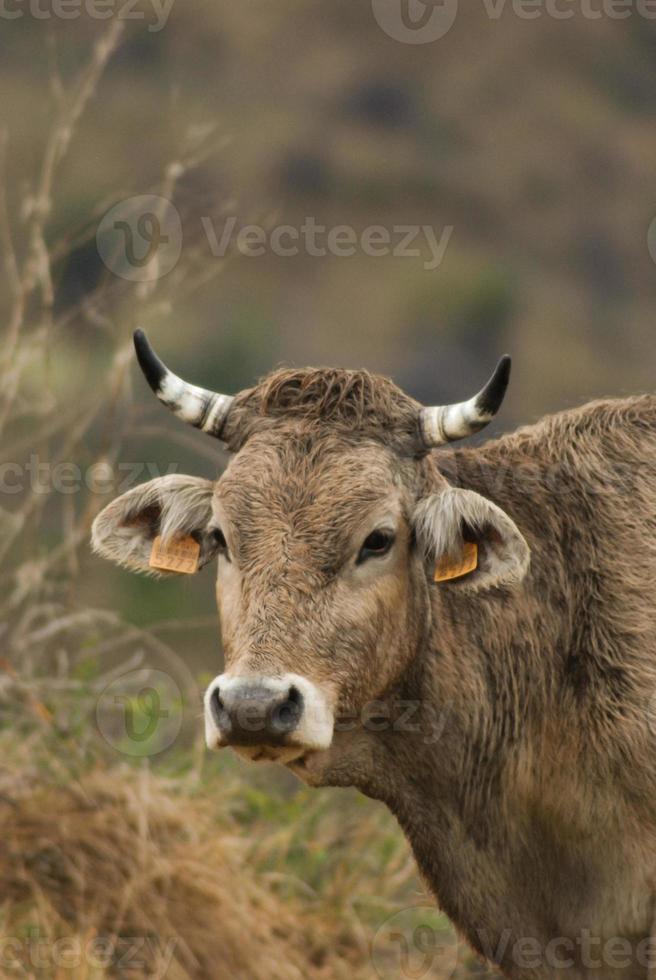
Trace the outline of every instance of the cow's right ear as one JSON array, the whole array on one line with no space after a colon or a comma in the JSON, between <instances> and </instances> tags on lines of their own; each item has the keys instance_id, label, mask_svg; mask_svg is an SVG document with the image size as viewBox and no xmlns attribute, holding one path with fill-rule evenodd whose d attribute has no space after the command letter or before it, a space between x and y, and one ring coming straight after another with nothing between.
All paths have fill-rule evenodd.
<instances>
[{"instance_id":1,"label":"cow's right ear","mask_svg":"<svg viewBox=\"0 0 656 980\"><path fill-rule=\"evenodd\" d=\"M154 539L160 535L165 541L192 537L200 546L198 569L216 556L217 546L208 530L211 522L214 485L210 480L176 474L171 474L142 484L123 494L102 510L92 525L92 548L101 556L133 570L158 574L157 568L153 568L150 563Z\"/></svg>"}]
</instances>

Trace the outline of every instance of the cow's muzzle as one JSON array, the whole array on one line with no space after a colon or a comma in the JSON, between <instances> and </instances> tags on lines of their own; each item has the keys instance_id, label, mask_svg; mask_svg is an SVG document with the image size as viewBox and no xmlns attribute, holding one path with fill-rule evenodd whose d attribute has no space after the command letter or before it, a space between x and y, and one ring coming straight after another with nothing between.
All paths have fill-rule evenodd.
<instances>
[{"instance_id":1,"label":"cow's muzzle","mask_svg":"<svg viewBox=\"0 0 656 980\"><path fill-rule=\"evenodd\" d=\"M209 704L213 719L225 742L231 745L249 746L263 744L274 746L284 744L286 737L296 729L303 711L303 698L295 686L282 691L259 684L255 686L244 684L222 692L220 687L214 687Z\"/></svg>"},{"instance_id":2,"label":"cow's muzzle","mask_svg":"<svg viewBox=\"0 0 656 980\"><path fill-rule=\"evenodd\" d=\"M234 747L250 759L269 758L286 762L291 758L301 756L305 751L324 749L331 745L333 730L333 714L326 697L313 683L302 677L290 674L279 677L267 677L259 675L244 676L225 674L215 678L205 694L205 717L206 739L209 748Z\"/></svg>"}]
</instances>

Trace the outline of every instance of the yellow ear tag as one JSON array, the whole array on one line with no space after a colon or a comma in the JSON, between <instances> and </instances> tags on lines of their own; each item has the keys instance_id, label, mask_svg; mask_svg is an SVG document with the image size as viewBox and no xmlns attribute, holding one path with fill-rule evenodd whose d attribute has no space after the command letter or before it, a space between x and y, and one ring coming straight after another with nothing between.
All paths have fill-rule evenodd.
<instances>
[{"instance_id":1,"label":"yellow ear tag","mask_svg":"<svg viewBox=\"0 0 656 980\"><path fill-rule=\"evenodd\" d=\"M165 540L160 536L156 536L153 541L149 564L151 568L185 574L193 574L198 570L200 553L200 544L191 536L179 537Z\"/></svg>"},{"instance_id":2,"label":"yellow ear tag","mask_svg":"<svg viewBox=\"0 0 656 980\"><path fill-rule=\"evenodd\" d=\"M458 559L448 555L443 558L437 563L434 574L434 581L439 582L448 581L463 577L476 570L478 566L478 543L465 541L462 554Z\"/></svg>"}]
</instances>

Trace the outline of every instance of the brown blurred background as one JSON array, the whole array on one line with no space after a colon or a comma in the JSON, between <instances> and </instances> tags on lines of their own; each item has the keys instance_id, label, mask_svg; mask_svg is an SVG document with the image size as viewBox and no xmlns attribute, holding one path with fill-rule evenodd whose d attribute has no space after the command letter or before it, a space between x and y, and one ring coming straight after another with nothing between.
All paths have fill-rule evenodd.
<instances>
[{"instance_id":1,"label":"brown blurred background","mask_svg":"<svg viewBox=\"0 0 656 980\"><path fill-rule=\"evenodd\" d=\"M133 366L128 342L135 325L143 326L168 365L191 381L233 393L279 363L364 367L390 375L413 396L432 403L471 395L506 350L515 359L512 385L496 433L600 395L655 389L654 311L656 269L648 247L649 226L656 216L656 24L647 5L624 8L605 0L561 1L570 18L519 15L517 5L461 1L452 27L433 42L407 44L377 22L391 24L401 0L365 2L174 0L167 18L149 1L101 20L83 0L63 18L46 0L7 0L0 14L1 127L5 135L2 318L8 324L1 460L20 469L3 472L0 518L4 549L5 641L28 616L31 601L73 617L90 608L112 611L139 629L166 621L165 637L199 684L221 667L211 567L193 580L149 581L114 568L89 555L86 537L91 516L116 492L37 493L23 466L31 459L74 463L83 475L100 460L121 489L170 468L210 477L225 461L219 446L166 415ZM163 277L133 282L100 256L97 242L108 241L106 212L130 198L154 194L168 199L181 220L181 258ZM442 262L429 270L430 250L421 232L413 243L420 255L310 255L300 242L297 255L242 255L234 236L245 225L300 228L308 217L327 229L347 225L357 236L378 225L398 243L397 226L429 226L438 239L451 228ZM225 256L213 256L207 227L220 237L229 219L236 227ZM28 281L17 327L11 253ZM74 663L85 662L103 627L66 654ZM56 671L59 639L40 652L43 676ZM13 645L5 651L16 670L34 655ZM402 0L416 21L433 7ZM198 728L197 705L187 706L187 726Z\"/></svg>"},{"instance_id":2,"label":"brown blurred background","mask_svg":"<svg viewBox=\"0 0 656 980\"><path fill-rule=\"evenodd\" d=\"M584 4L568 3L573 19L522 18L508 2L496 20L481 3L461 5L452 28L434 43L403 44L381 29L368 2L231 3L175 3L160 30L155 9L143 1L124 21L125 33L80 121L58 179L46 237L59 248L53 269L56 313L68 317L51 350L50 383L63 398L84 399L102 379L115 345L140 321L170 365L198 383L234 391L278 363L359 365L391 375L414 396L433 401L463 397L477 386L506 349L514 358L514 377L500 425L507 428L595 396L649 390L656 382L652 308L656 293L656 268L647 248L648 227L656 215L655 128L656 23L632 9L628 18L586 17ZM55 63L65 83L81 69L108 22L90 17L36 19L25 5L22 18L2 21L2 116L8 129L9 206L19 227L21 202L34 180L56 102L51 79ZM308 215L327 228L346 224L359 233L370 226L431 225L438 239L448 225L453 229L439 269L426 270L427 247L421 257L324 256L241 255L233 242L225 258L213 257L202 219L220 236L228 217L247 224L300 226ZM111 275L99 257L94 234L104 211L125 198L149 193L169 195L181 217L184 238L179 266L142 297L137 285ZM136 374L125 457L212 475L222 461L218 449L185 432L157 406ZM89 561L89 590L146 621L168 603L211 611L211 572L200 585L144 583ZM177 181L166 181L167 166L182 161ZM202 637L203 660L215 654L211 638Z\"/></svg>"}]
</instances>

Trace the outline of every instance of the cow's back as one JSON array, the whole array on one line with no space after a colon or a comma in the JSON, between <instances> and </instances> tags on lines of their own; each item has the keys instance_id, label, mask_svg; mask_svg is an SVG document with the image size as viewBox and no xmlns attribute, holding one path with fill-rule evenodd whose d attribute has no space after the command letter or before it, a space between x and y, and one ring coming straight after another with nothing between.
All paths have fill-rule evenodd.
<instances>
[{"instance_id":1,"label":"cow's back","mask_svg":"<svg viewBox=\"0 0 656 980\"><path fill-rule=\"evenodd\" d=\"M552 417L477 448L437 454L438 467L452 484L477 491L493 500L513 518L528 541L532 554L530 572L519 590L498 590L479 598L473 612L470 597L455 589L437 591L435 647L448 647L459 672L476 663L489 701L476 706L459 775L463 807L471 796L471 827L479 819L481 851L494 855L494 835L506 835L514 868L489 884L501 894L516 888L525 917L512 928L530 928L547 912L560 935L577 935L594 921L606 936L643 935L656 889L656 495L656 397L597 402ZM553 891L542 893L533 873L535 867L561 867L570 859L586 873L552 878ZM484 799L482 788L485 775L491 780ZM447 684L440 664L438 683Z\"/></svg>"},{"instance_id":2,"label":"cow's back","mask_svg":"<svg viewBox=\"0 0 656 980\"><path fill-rule=\"evenodd\" d=\"M532 549L531 569L521 601L536 595L550 615L562 619L561 642L569 642L568 656L575 659L580 644L587 645L590 655L606 653L612 661L622 657L622 643L640 635L645 641L654 636L656 609L656 441L656 396L641 396L627 399L600 401L547 418L480 447L438 455L438 466L452 484L472 489L495 501L515 520ZM576 663L571 662L572 673L576 675ZM612 638L615 649L606 649ZM566 626L572 626L566 641Z\"/></svg>"}]
</instances>

